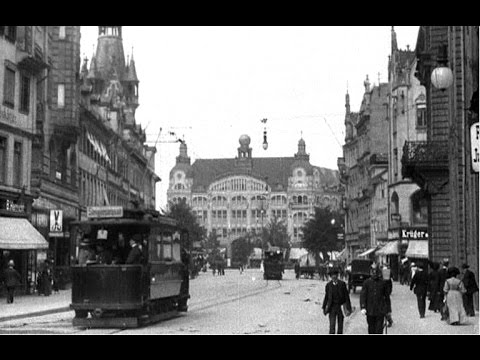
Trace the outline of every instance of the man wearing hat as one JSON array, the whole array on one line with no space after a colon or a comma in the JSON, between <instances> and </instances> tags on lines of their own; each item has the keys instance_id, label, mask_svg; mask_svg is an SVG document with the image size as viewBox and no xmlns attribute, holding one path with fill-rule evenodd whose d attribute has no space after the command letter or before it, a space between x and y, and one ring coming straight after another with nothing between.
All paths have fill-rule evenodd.
<instances>
[{"instance_id":1,"label":"man wearing hat","mask_svg":"<svg viewBox=\"0 0 480 360\"><path fill-rule=\"evenodd\" d=\"M337 334L343 334L343 327L344 315L342 310L342 306L345 306L346 310L346 316L349 316L352 311L349 295L347 288L346 283L338 278L339 270L335 267L330 270L331 281L326 284L325 290L325 294L322 308L325 315L329 314L329 319L330 325L329 334L335 334L335 330L337 319L338 321Z\"/></svg>"},{"instance_id":2,"label":"man wearing hat","mask_svg":"<svg viewBox=\"0 0 480 360\"><path fill-rule=\"evenodd\" d=\"M130 242L131 249L128 255L127 259L125 263L128 264L141 264L143 260L143 254L141 249L142 237L141 235L137 234L135 234L130 240L129 244Z\"/></svg>"},{"instance_id":3,"label":"man wearing hat","mask_svg":"<svg viewBox=\"0 0 480 360\"><path fill-rule=\"evenodd\" d=\"M14 299L14 295L15 287L21 284L21 277L19 273L14 269L14 262L15 261L11 260L8 263L8 267L5 271L4 274L5 284L7 291L7 304L9 304L13 303Z\"/></svg>"},{"instance_id":4,"label":"man wearing hat","mask_svg":"<svg viewBox=\"0 0 480 360\"><path fill-rule=\"evenodd\" d=\"M370 272L372 276L363 282L360 298L360 306L362 314L366 316L368 327L368 334L382 334L383 332L384 322L386 315L389 311L390 297L390 292L387 283L382 279L380 270L377 264L373 263Z\"/></svg>"},{"instance_id":5,"label":"man wearing hat","mask_svg":"<svg viewBox=\"0 0 480 360\"><path fill-rule=\"evenodd\" d=\"M463 276L462 281L465 287L466 292L463 296L463 301L465 309L467 316L475 316L475 311L473 301L473 294L479 290L478 285L475 278L475 274L469 270L469 266L466 262L462 266L462 270Z\"/></svg>"}]
</instances>

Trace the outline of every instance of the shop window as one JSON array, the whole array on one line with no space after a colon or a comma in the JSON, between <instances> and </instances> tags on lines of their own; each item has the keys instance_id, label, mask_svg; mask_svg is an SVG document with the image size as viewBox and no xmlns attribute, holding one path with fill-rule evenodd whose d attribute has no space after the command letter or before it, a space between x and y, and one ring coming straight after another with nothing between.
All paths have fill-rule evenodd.
<instances>
[{"instance_id":1,"label":"shop window","mask_svg":"<svg viewBox=\"0 0 480 360\"><path fill-rule=\"evenodd\" d=\"M426 108L424 107L417 107L416 114L417 115L416 126L418 128L424 128L427 126L426 121Z\"/></svg>"}]
</instances>

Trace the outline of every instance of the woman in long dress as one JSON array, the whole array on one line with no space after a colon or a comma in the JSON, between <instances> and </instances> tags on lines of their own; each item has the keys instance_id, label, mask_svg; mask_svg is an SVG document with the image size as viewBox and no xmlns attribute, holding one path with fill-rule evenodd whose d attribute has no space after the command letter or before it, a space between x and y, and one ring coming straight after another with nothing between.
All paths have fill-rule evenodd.
<instances>
[{"instance_id":1,"label":"woman in long dress","mask_svg":"<svg viewBox=\"0 0 480 360\"><path fill-rule=\"evenodd\" d=\"M453 267L448 269L448 278L445 283L443 290L445 294L445 299L448 310L449 315L448 322L451 325L456 325L467 322L467 317L463 303L463 299L462 295L466 291L464 286L462 282L457 277L460 273L459 268Z\"/></svg>"}]
</instances>

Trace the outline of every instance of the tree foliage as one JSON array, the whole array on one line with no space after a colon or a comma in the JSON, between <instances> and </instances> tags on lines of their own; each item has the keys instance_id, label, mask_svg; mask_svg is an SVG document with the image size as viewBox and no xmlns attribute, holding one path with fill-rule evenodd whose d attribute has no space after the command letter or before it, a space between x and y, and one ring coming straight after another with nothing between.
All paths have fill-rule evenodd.
<instances>
[{"instance_id":1,"label":"tree foliage","mask_svg":"<svg viewBox=\"0 0 480 360\"><path fill-rule=\"evenodd\" d=\"M317 255L322 252L324 259L328 259L328 255L327 252L340 250L343 245L343 240L337 240L337 234L342 231L341 225L343 218L339 212L335 212L327 208L315 207L315 212L314 217L308 220L302 227L303 237L302 246L311 252ZM332 226L331 220L334 218L335 222Z\"/></svg>"},{"instance_id":2,"label":"tree foliage","mask_svg":"<svg viewBox=\"0 0 480 360\"><path fill-rule=\"evenodd\" d=\"M250 235L249 235L238 238L231 243L232 249L232 262L237 263L246 264L250 255L252 251L255 246Z\"/></svg>"},{"instance_id":3,"label":"tree foliage","mask_svg":"<svg viewBox=\"0 0 480 360\"><path fill-rule=\"evenodd\" d=\"M199 225L195 216L192 210L185 200L182 200L178 202L169 202L169 209L166 215L178 221L179 226L188 231L189 234L188 239L188 243L183 245L191 249L194 242L200 242L205 239L206 233L206 229Z\"/></svg>"},{"instance_id":4,"label":"tree foliage","mask_svg":"<svg viewBox=\"0 0 480 360\"><path fill-rule=\"evenodd\" d=\"M287 249L290 247L289 242L289 238L287 226L283 220L275 217L270 220L270 221L264 228L262 234L263 246L264 250L268 248L268 243L271 246L275 246L279 247L283 249Z\"/></svg>"}]
</instances>

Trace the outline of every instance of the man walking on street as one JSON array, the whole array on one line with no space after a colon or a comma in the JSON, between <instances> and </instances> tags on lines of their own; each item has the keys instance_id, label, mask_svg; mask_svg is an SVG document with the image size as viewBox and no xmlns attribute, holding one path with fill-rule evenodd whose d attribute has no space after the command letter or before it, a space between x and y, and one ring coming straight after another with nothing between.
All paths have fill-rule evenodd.
<instances>
[{"instance_id":1,"label":"man walking on street","mask_svg":"<svg viewBox=\"0 0 480 360\"><path fill-rule=\"evenodd\" d=\"M381 278L381 274L378 266L374 263L371 268L371 277L363 282L360 298L360 306L362 314L366 315L368 327L368 334L382 334L383 332L384 320L388 310L389 298L390 293L386 282Z\"/></svg>"},{"instance_id":2,"label":"man walking on street","mask_svg":"<svg viewBox=\"0 0 480 360\"><path fill-rule=\"evenodd\" d=\"M334 268L330 271L331 281L326 284L325 290L325 294L322 308L325 315L329 314L329 324L330 322L329 334L335 334L335 329L337 321L338 320L337 334L343 334L343 329L344 315L342 310L342 306L345 306L346 312L345 316L349 316L352 311L349 295L346 284L344 281L338 279L339 269Z\"/></svg>"},{"instance_id":3,"label":"man walking on street","mask_svg":"<svg viewBox=\"0 0 480 360\"><path fill-rule=\"evenodd\" d=\"M412 279L410 286L410 290L414 289L414 294L416 295L417 299L418 310L421 318L425 318L426 304L426 300L428 288L428 276L427 272L423 270L423 265L419 265Z\"/></svg>"},{"instance_id":4,"label":"man walking on street","mask_svg":"<svg viewBox=\"0 0 480 360\"><path fill-rule=\"evenodd\" d=\"M465 309L467 316L475 316L475 311L473 301L473 294L479 290L478 285L475 278L475 274L469 270L469 265L465 263L462 266L463 277L462 280L467 293L463 294L463 300Z\"/></svg>"},{"instance_id":5,"label":"man walking on street","mask_svg":"<svg viewBox=\"0 0 480 360\"><path fill-rule=\"evenodd\" d=\"M5 284L7 291L7 304L10 304L14 302L14 293L16 286L20 285L21 276L20 275L14 268L14 261L10 260L8 264L8 268L6 269L4 274Z\"/></svg>"}]
</instances>

